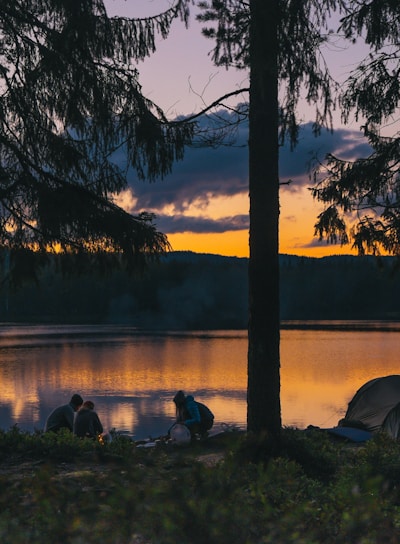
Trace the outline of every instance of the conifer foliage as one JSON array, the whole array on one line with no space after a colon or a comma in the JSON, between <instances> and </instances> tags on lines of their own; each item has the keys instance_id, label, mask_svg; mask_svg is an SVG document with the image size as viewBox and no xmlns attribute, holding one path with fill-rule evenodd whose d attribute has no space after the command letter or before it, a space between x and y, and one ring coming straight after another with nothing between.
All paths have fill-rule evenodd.
<instances>
[{"instance_id":1,"label":"conifer foliage","mask_svg":"<svg viewBox=\"0 0 400 544\"><path fill-rule=\"evenodd\" d=\"M347 81L341 100L344 122L348 121L353 114L362 124L362 129L371 147L371 154L352 161L339 156L328 155L327 162L315 172L315 186L312 191L315 198L326 205L315 226L316 233L322 238L353 244L360 254L378 254L382 251L395 255L400 255L400 144L399 117L400 95L400 3L396 0L372 0L368 2L348 2L349 11L342 20L341 28L346 38L354 40L361 37L370 48L368 55L360 62Z\"/></svg>"},{"instance_id":2,"label":"conifer foliage","mask_svg":"<svg viewBox=\"0 0 400 544\"><path fill-rule=\"evenodd\" d=\"M139 180L153 180L169 172L174 161L182 158L185 146L192 138L193 124L170 126L160 108L143 96L135 63L155 51L155 35L167 36L173 19L179 18L187 23L189 0L175 0L167 11L157 16L136 20L108 17L103 0L3 0L0 12L0 246L7 249L7 256L34 250L36 255L56 250L70 253L115 251L124 253L132 265L140 256L162 252L169 248L167 238L155 228L153 215L145 212L132 216L116 205L112 197L126 187L125 173L116 162L116 153L123 153L129 165L135 169Z\"/></svg>"}]
</instances>

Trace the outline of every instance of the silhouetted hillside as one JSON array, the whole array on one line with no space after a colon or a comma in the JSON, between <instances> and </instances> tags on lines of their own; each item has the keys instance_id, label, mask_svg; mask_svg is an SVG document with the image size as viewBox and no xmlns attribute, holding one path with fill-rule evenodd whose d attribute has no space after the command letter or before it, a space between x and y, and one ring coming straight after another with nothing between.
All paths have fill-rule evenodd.
<instances>
[{"instance_id":1,"label":"silhouetted hillside","mask_svg":"<svg viewBox=\"0 0 400 544\"><path fill-rule=\"evenodd\" d=\"M65 278L51 266L43 273L38 285L26 285L15 292L0 291L0 322L73 322L126 323L145 329L241 329L247 327L247 259L186 252L174 252L162 258L160 264L153 263L142 276L131 276L121 271L115 271L106 276L95 273ZM383 258L343 256L320 258L310 258L281 255L281 320L383 319L400 320L400 272L397 259L388 257Z\"/></svg>"},{"instance_id":2,"label":"silhouetted hillside","mask_svg":"<svg viewBox=\"0 0 400 544\"><path fill-rule=\"evenodd\" d=\"M336 256L320 258L308 258L281 255L281 318L285 320L292 319L343 319L400 320L400 276L399 259L392 257L377 258L370 256L361 257L351 256Z\"/></svg>"}]
</instances>

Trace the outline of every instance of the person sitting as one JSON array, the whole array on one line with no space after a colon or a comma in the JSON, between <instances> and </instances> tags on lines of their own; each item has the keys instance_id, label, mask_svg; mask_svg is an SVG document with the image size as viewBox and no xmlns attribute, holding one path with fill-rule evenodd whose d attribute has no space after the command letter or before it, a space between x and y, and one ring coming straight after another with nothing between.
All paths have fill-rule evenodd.
<instances>
[{"instance_id":1,"label":"person sitting","mask_svg":"<svg viewBox=\"0 0 400 544\"><path fill-rule=\"evenodd\" d=\"M78 437L83 438L96 438L103 433L103 427L100 421L98 414L94 410L94 403L91 400L85 401L77 413L75 419L73 429L74 434Z\"/></svg>"},{"instance_id":2,"label":"person sitting","mask_svg":"<svg viewBox=\"0 0 400 544\"><path fill-rule=\"evenodd\" d=\"M184 424L190 431L192 438L198 433L201 437L207 436L208 432L212 427L214 422L214 415L208 407L202 403L195 401L194 396L192 395L185 395L183 391L179 390L174 397L173 401L174 401L176 408L176 423Z\"/></svg>"},{"instance_id":3,"label":"person sitting","mask_svg":"<svg viewBox=\"0 0 400 544\"><path fill-rule=\"evenodd\" d=\"M83 401L82 397L78 394L74 394L71 398L69 403L58 407L53 410L48 417L45 424L44 432L56 432L63 428L69 429L72 433L75 413L82 405Z\"/></svg>"}]
</instances>

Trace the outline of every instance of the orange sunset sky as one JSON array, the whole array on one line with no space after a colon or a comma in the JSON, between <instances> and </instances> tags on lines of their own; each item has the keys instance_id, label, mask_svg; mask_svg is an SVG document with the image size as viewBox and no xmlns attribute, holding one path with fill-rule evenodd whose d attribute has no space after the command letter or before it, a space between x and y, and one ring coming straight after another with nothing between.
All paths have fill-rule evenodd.
<instances>
[{"instance_id":1,"label":"orange sunset sky","mask_svg":"<svg viewBox=\"0 0 400 544\"><path fill-rule=\"evenodd\" d=\"M172 173L164 179L151 184L137 180L134 173L128 169L129 190L118 197L117 202L134 214L144 210L156 213L156 226L167 235L173 249L242 257L248 257L248 215L247 136L246 127L241 127L238 136L239 147L212 149L188 149L183 161L175 165ZM175 21L168 39L158 41L156 53L137 65L144 95L163 108L169 119L198 112L228 91L248 87L248 76L246 72L214 66L210 57L213 42L201 36L201 25L194 20L196 8L192 8L189 29L180 21ZM330 151L342 158L352 159L369 154L369 149L359 130L360 122L343 126L340 122L340 113L336 111L334 134L326 132L316 139L311 132L314 110L302 104L300 110L302 125L299 144L292 153L287 147L281 149L280 174L281 183L292 179L291 185L282 185L280 193L280 252L313 257L354 253L350 245L343 247L318 241L314 236L314 224L323 207L312 199L309 189L311 185L308 177L310 160L315 154L321 159ZM144 0L140 2L125 0L105 0L109 15L141 17L160 13L170 5L169 0ZM361 45L355 44L351 50L345 49L337 42L329 45L323 53L337 79L344 79L364 53ZM233 105L247 100L247 93L242 93ZM117 160L123 164L124 158L121 154Z\"/></svg>"}]
</instances>

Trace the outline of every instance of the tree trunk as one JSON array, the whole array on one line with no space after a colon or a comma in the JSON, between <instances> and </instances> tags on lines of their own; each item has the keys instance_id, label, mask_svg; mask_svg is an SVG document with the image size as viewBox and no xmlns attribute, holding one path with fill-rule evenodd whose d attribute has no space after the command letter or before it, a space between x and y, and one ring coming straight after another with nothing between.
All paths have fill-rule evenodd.
<instances>
[{"instance_id":1,"label":"tree trunk","mask_svg":"<svg viewBox=\"0 0 400 544\"><path fill-rule=\"evenodd\" d=\"M278 164L279 160L278 137L278 72L277 61L278 55L277 32L279 16L279 0L250 0L250 102L249 125L249 176L250 222L249 297L248 348L248 404L247 423L249 432L260 433L266 431L268 435L279 440L281 428L280 387L280 368L279 263L279 175Z\"/></svg>"}]
</instances>

